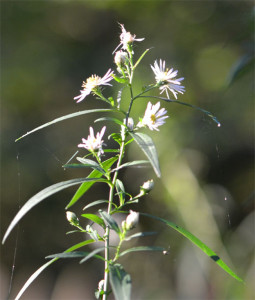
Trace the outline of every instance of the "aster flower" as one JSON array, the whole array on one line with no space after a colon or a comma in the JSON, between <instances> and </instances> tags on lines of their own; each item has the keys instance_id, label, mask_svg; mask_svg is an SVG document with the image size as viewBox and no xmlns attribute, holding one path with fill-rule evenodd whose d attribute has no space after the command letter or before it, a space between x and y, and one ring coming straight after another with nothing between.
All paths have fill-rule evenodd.
<instances>
[{"instance_id":1,"label":"aster flower","mask_svg":"<svg viewBox=\"0 0 255 300\"><path fill-rule=\"evenodd\" d=\"M84 80L82 85L83 89L83 90L79 91L82 93L78 96L74 97L74 101L75 99L77 103L82 101L87 96L92 92L96 90L99 86L103 85L107 85L112 86L108 82L112 80L112 75L114 72L110 69L109 69L102 79L101 77L100 77L96 75L95 74L88 78L87 77L86 83Z\"/></svg>"},{"instance_id":2,"label":"aster flower","mask_svg":"<svg viewBox=\"0 0 255 300\"><path fill-rule=\"evenodd\" d=\"M126 31L123 24L120 24L122 32L120 35L120 43L117 47L113 52L114 53L122 44L122 49L125 50L129 49L128 48L128 45L134 42L135 41L139 41L139 42L144 40L144 38L140 38L136 39L136 35L132 35L131 33Z\"/></svg>"},{"instance_id":3,"label":"aster flower","mask_svg":"<svg viewBox=\"0 0 255 300\"><path fill-rule=\"evenodd\" d=\"M178 71L176 70L174 71L172 67L170 70L165 68L165 61L160 60L158 65L157 59L154 63L154 66L150 65L155 75L156 82L160 85L159 89L161 90L161 93L166 92L167 96L168 99L169 97L168 90L173 93L174 96L177 100L177 94L179 93L183 94L184 91L185 93L185 87L180 85L182 80L185 78L181 77L183 78L175 78L177 75Z\"/></svg>"},{"instance_id":4,"label":"aster flower","mask_svg":"<svg viewBox=\"0 0 255 300\"><path fill-rule=\"evenodd\" d=\"M82 138L82 143L78 145L78 147L87 149L88 150L92 152L96 151L97 149L99 152L99 154L103 154L103 148L102 150L103 142L104 142L102 139L106 129L105 125L101 130L101 132L96 134L96 138L94 135L94 131L92 127L90 127L90 134L87 139Z\"/></svg>"},{"instance_id":5,"label":"aster flower","mask_svg":"<svg viewBox=\"0 0 255 300\"><path fill-rule=\"evenodd\" d=\"M151 130L155 130L159 131L158 127L164 124L165 122L164 120L170 116L163 116L168 112L163 108L159 109L160 107L160 102L159 102L154 105L153 106L151 102L148 102L148 103L144 116L140 121L137 126L139 127L143 127L146 126Z\"/></svg>"}]
</instances>

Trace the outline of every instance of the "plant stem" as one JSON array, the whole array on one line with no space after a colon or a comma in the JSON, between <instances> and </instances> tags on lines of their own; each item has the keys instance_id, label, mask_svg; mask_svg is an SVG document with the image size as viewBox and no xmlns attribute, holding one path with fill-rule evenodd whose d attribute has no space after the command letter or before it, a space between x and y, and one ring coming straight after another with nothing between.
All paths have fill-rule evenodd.
<instances>
[{"instance_id":1,"label":"plant stem","mask_svg":"<svg viewBox=\"0 0 255 300\"><path fill-rule=\"evenodd\" d=\"M110 230L108 226L107 226L105 234L105 260L104 279L104 292L102 300L106 300L107 298L107 293L109 277L109 246ZM112 208L113 197L114 193L115 185L117 178L118 174L118 170L116 170L113 177L112 182L112 184L110 188L109 195L108 214L111 214ZM125 142L126 134L125 134L121 144L119 157L117 165L117 168L120 167L122 160L124 156Z\"/></svg>"}]
</instances>

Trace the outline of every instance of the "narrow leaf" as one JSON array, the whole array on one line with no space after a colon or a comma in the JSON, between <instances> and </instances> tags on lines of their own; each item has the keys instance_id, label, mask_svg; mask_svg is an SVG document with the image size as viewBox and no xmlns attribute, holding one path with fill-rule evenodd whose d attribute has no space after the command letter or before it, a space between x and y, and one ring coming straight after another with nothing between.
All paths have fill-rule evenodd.
<instances>
[{"instance_id":1,"label":"narrow leaf","mask_svg":"<svg viewBox=\"0 0 255 300\"><path fill-rule=\"evenodd\" d=\"M122 265L119 264L109 265L110 275L110 281L114 296L116 300L130 300L131 298L131 290L132 286L131 277L129 274L128 275L122 266Z\"/></svg>"},{"instance_id":2,"label":"narrow leaf","mask_svg":"<svg viewBox=\"0 0 255 300\"><path fill-rule=\"evenodd\" d=\"M2 243L4 243L6 239L12 230L15 226L26 213L39 203L48 197L58 192L71 186L79 184L83 182L104 182L107 180L96 178L78 178L70 180L61 182L48 187L44 189L29 199L19 211L14 218L8 228L4 236Z\"/></svg>"},{"instance_id":3,"label":"narrow leaf","mask_svg":"<svg viewBox=\"0 0 255 300\"><path fill-rule=\"evenodd\" d=\"M103 174L105 174L105 172L100 166L98 163L92 160L79 157L76 158L76 159L83 164L84 164L84 166L90 167L96 170L97 170Z\"/></svg>"},{"instance_id":4,"label":"narrow leaf","mask_svg":"<svg viewBox=\"0 0 255 300\"><path fill-rule=\"evenodd\" d=\"M39 130L56 123L67 119L77 117L86 114L97 112L117 112L117 110L109 109L94 109L90 110L86 110L69 114L58 118L53 120L38 127L28 132L17 139L16 138L15 142L34 132Z\"/></svg>"},{"instance_id":5,"label":"narrow leaf","mask_svg":"<svg viewBox=\"0 0 255 300\"><path fill-rule=\"evenodd\" d=\"M67 204L66 209L70 208L73 205L85 194L94 183L92 180L91 182L87 181L89 182L84 182L78 189L75 194L72 198L68 205ZM103 166L105 171L107 171L113 164L118 158L117 157L113 157L107 160L102 163ZM103 174L97 170L94 170L87 176L88 180L90 178L98 178L102 177Z\"/></svg>"},{"instance_id":6,"label":"narrow leaf","mask_svg":"<svg viewBox=\"0 0 255 300\"><path fill-rule=\"evenodd\" d=\"M83 208L83 210L85 210L93 206L104 203L109 203L109 201L107 200L97 200L95 201L94 201L90 203Z\"/></svg>"},{"instance_id":7,"label":"narrow leaf","mask_svg":"<svg viewBox=\"0 0 255 300\"><path fill-rule=\"evenodd\" d=\"M157 234L157 232L138 232L140 233L136 233L130 236L127 236L125 239L125 241L128 241L134 238L145 237L145 236L149 236Z\"/></svg>"},{"instance_id":8,"label":"narrow leaf","mask_svg":"<svg viewBox=\"0 0 255 300\"><path fill-rule=\"evenodd\" d=\"M157 251L162 252L166 249L162 247L150 246L140 246L138 247L134 247L126 250L120 253L119 256L120 257L132 252L149 251Z\"/></svg>"},{"instance_id":9,"label":"narrow leaf","mask_svg":"<svg viewBox=\"0 0 255 300\"><path fill-rule=\"evenodd\" d=\"M123 168L133 166L147 164L150 162L146 160L138 160L136 161L128 162L123 164L117 168L116 168L110 171L113 172L119 170Z\"/></svg>"},{"instance_id":10,"label":"narrow leaf","mask_svg":"<svg viewBox=\"0 0 255 300\"><path fill-rule=\"evenodd\" d=\"M83 263L93 257L99 258L98 257L98 255L95 255L98 253L104 250L105 248L103 247L99 247L101 248L98 248L89 253L87 256L80 261L80 264ZM99 256L103 261L105 259L101 256Z\"/></svg>"},{"instance_id":11,"label":"narrow leaf","mask_svg":"<svg viewBox=\"0 0 255 300\"><path fill-rule=\"evenodd\" d=\"M105 117L97 119L93 122L97 123L95 122L107 121L111 121L119 125L125 126L126 128L126 126L123 122L116 118L108 117Z\"/></svg>"},{"instance_id":12,"label":"narrow leaf","mask_svg":"<svg viewBox=\"0 0 255 300\"><path fill-rule=\"evenodd\" d=\"M100 251L98 251L92 255L90 254L93 252L79 251L74 251L66 253L66 252L54 254L47 256L46 259L49 258L57 258L61 259L70 258L78 258L85 257L86 259L87 260L92 257L94 256L94 257L104 261L104 259L103 257L99 255L94 255L97 253L103 250L101 248ZM97 248L96 250L98 250Z\"/></svg>"},{"instance_id":13,"label":"narrow leaf","mask_svg":"<svg viewBox=\"0 0 255 300\"><path fill-rule=\"evenodd\" d=\"M241 282L243 282L243 280L239 277L221 260L219 256L206 245L200 240L188 231L177 225L171 222L161 218L145 213L139 213L142 215L155 219L164 223L177 231L187 238L200 249L211 258L224 270L230 275L237 280Z\"/></svg>"},{"instance_id":14,"label":"narrow leaf","mask_svg":"<svg viewBox=\"0 0 255 300\"><path fill-rule=\"evenodd\" d=\"M160 177L161 175L158 158L157 151L152 139L147 135L143 133L133 133L129 132L132 137L145 154L149 160L157 176Z\"/></svg>"},{"instance_id":15,"label":"narrow leaf","mask_svg":"<svg viewBox=\"0 0 255 300\"><path fill-rule=\"evenodd\" d=\"M38 276L49 266L53 263L59 259L57 258L55 258L51 260L43 265L32 274L23 286L16 297L15 300L18 300L22 296L25 291ZM94 242L94 240L88 240L83 242L82 242L75 245L66 250L65 252L73 251L74 250L82 247L86 245Z\"/></svg>"},{"instance_id":16,"label":"narrow leaf","mask_svg":"<svg viewBox=\"0 0 255 300\"><path fill-rule=\"evenodd\" d=\"M112 229L119 234L120 232L120 230L117 223L116 222L113 218L112 216L105 212L101 210L99 210L99 212L105 222L109 227L111 229Z\"/></svg>"},{"instance_id":17,"label":"narrow leaf","mask_svg":"<svg viewBox=\"0 0 255 300\"><path fill-rule=\"evenodd\" d=\"M117 193L119 197L120 202L120 206L122 206L124 204L125 200L125 190L124 185L121 180L117 179L116 182L116 187Z\"/></svg>"},{"instance_id":18,"label":"narrow leaf","mask_svg":"<svg viewBox=\"0 0 255 300\"><path fill-rule=\"evenodd\" d=\"M104 228L105 228L105 224L103 220L98 216L94 214L82 214L81 216L90 220Z\"/></svg>"},{"instance_id":19,"label":"narrow leaf","mask_svg":"<svg viewBox=\"0 0 255 300\"><path fill-rule=\"evenodd\" d=\"M139 58L135 64L133 68L133 70L137 67L143 58L150 49L146 49Z\"/></svg>"},{"instance_id":20,"label":"narrow leaf","mask_svg":"<svg viewBox=\"0 0 255 300\"><path fill-rule=\"evenodd\" d=\"M125 78L121 78L115 75L113 75L111 76L115 79L114 80L120 83L127 83L127 80Z\"/></svg>"}]
</instances>

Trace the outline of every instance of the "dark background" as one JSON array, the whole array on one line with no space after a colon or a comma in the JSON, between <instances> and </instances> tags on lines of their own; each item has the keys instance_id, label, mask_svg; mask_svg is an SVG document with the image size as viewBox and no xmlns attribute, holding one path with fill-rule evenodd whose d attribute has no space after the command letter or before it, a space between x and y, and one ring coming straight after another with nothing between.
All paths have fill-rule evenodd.
<instances>
[{"instance_id":1,"label":"dark background","mask_svg":"<svg viewBox=\"0 0 255 300\"><path fill-rule=\"evenodd\" d=\"M159 133L149 132L157 146L163 178L157 179L151 169L129 169L120 173L129 193L136 194L144 181L153 178L156 184L154 190L132 209L150 213L170 220L189 230L215 251L240 276L245 279L247 285L242 285L230 277L187 240L172 230L142 217L137 230L155 230L159 232L158 236L139 240L137 244L170 247L169 255L140 253L127 256L120 261L131 275L133 282L132 299L252 299L255 293L252 289L254 269L254 127L254 9L251 1L61 1L6 1L1 4L1 223L1 236L19 209L29 198L42 189L55 183L85 175L79 171L63 170L62 166L74 154L81 139L88 135L88 128L98 116L90 115L68 120L37 132L16 143L15 139L31 129L68 113L106 106L91 96L77 105L72 99L79 94L81 82L93 74L103 75L110 67L114 68L112 52L119 42L120 29L117 22L123 23L128 31L146 39L134 47L136 59L147 48L153 47L144 59L136 74L137 90L143 85L155 82L149 66L156 59L163 58L169 66L179 70L179 77L185 77L186 94L179 96L179 100L199 106L213 113L221 121L221 128L202 113L177 104L162 104L167 110L170 117ZM65 218L65 207L75 191L75 187L54 195L30 211L15 229L1 249L1 299L6 299L10 288L10 299L13 299L28 277L45 262L44 257L50 254L60 252L84 239L79 235L65 235L71 228ZM24 294L23 299L75 299L92 299L98 282L103 276L103 264L93 259L80 266L76 260L62 260L57 262L40 275ZM102 199L107 191L100 185L96 185L72 208L79 216L83 206L93 200ZM145 159L135 144L128 148L127 160ZM143 115L147 103L142 100L136 103L133 115L136 120ZM116 86L105 90L106 95L117 94ZM117 128L107 124L107 135ZM101 129L103 123L97 123L94 128ZM114 147L113 143L107 140L107 146ZM234 72L239 64L241 72Z\"/></svg>"}]
</instances>

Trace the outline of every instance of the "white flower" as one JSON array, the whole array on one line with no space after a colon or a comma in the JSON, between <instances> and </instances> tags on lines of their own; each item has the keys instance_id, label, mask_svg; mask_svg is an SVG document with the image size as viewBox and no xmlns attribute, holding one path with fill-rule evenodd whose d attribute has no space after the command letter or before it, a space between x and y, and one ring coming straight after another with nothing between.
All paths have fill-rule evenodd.
<instances>
[{"instance_id":1,"label":"white flower","mask_svg":"<svg viewBox=\"0 0 255 300\"><path fill-rule=\"evenodd\" d=\"M154 185L154 181L153 180L149 180L145 182L144 182L142 186L140 187L142 192L147 193L148 193L153 189Z\"/></svg>"},{"instance_id":2,"label":"white flower","mask_svg":"<svg viewBox=\"0 0 255 300\"><path fill-rule=\"evenodd\" d=\"M114 72L110 69L109 69L102 79L101 77L100 77L96 75L95 74L88 78L87 77L86 83L84 80L82 85L83 89L83 90L79 91L82 93L78 96L74 97L74 100L78 100L75 102L80 102L94 90L98 87L102 85L107 85L112 86L108 82L112 80L112 75Z\"/></svg>"},{"instance_id":3,"label":"white flower","mask_svg":"<svg viewBox=\"0 0 255 300\"><path fill-rule=\"evenodd\" d=\"M117 66L124 64L126 61L128 56L127 53L121 50L120 50L116 52L114 57L114 61Z\"/></svg>"},{"instance_id":4,"label":"white flower","mask_svg":"<svg viewBox=\"0 0 255 300\"><path fill-rule=\"evenodd\" d=\"M135 212L131 210L130 209L130 214L127 216L125 224L126 229L129 230L135 227L139 220L139 213Z\"/></svg>"},{"instance_id":5,"label":"white flower","mask_svg":"<svg viewBox=\"0 0 255 300\"><path fill-rule=\"evenodd\" d=\"M79 225L79 220L76 215L75 213L68 211L66 213L66 217L68 221L72 224L77 225Z\"/></svg>"},{"instance_id":6,"label":"white flower","mask_svg":"<svg viewBox=\"0 0 255 300\"><path fill-rule=\"evenodd\" d=\"M163 108L162 107L159 111L160 106L160 102L159 102L154 105L150 102L149 101L143 118L137 125L138 127L149 126L147 127L151 130L155 130L159 131L158 127L164 124L165 122L164 120L170 116L163 116L168 112Z\"/></svg>"},{"instance_id":7,"label":"white flower","mask_svg":"<svg viewBox=\"0 0 255 300\"><path fill-rule=\"evenodd\" d=\"M127 125L127 126L130 131L133 131L134 127L134 122L133 118L129 117L127 121L127 124L126 123L126 117L123 121L123 122L126 126Z\"/></svg>"},{"instance_id":8,"label":"white flower","mask_svg":"<svg viewBox=\"0 0 255 300\"><path fill-rule=\"evenodd\" d=\"M175 77L177 76L178 71L176 70L174 71L172 67L170 70L165 68L165 61L160 60L158 65L157 59L154 63L154 66L150 65L155 75L156 82L162 85L158 88L161 90L161 93L166 92L168 99L169 97L168 90L173 93L174 96L177 100L177 94L179 93L183 94L184 91L185 93L185 87L180 85L181 84L180 82L185 78L180 78L176 79Z\"/></svg>"},{"instance_id":9,"label":"white flower","mask_svg":"<svg viewBox=\"0 0 255 300\"><path fill-rule=\"evenodd\" d=\"M140 38L136 39L136 35L132 35L131 33L126 31L123 24L120 24L122 32L120 35L120 43L117 47L113 52L114 53L122 44L122 49L125 50L129 49L128 48L128 44L130 44L134 42L135 41L139 41L139 42L144 40L144 38Z\"/></svg>"},{"instance_id":10,"label":"white flower","mask_svg":"<svg viewBox=\"0 0 255 300\"><path fill-rule=\"evenodd\" d=\"M96 138L94 135L94 131L92 127L90 127L90 134L87 139L82 138L82 143L77 146L81 148L85 148L88 150L93 152L97 150L99 150L99 154L102 154L103 152L102 148L104 140L103 142L102 138L106 129L106 127L104 126L99 134L99 131L96 135Z\"/></svg>"}]
</instances>

